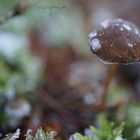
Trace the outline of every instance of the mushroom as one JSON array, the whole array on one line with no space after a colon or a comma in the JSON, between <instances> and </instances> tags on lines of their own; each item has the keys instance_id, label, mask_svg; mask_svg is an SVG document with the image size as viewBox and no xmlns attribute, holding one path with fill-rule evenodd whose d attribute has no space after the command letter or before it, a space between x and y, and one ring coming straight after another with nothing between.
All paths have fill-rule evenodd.
<instances>
[{"instance_id":1,"label":"mushroom","mask_svg":"<svg viewBox=\"0 0 140 140\"><path fill-rule=\"evenodd\" d=\"M93 32L89 34L89 44L93 53L97 55L104 63L111 63L126 64L135 63L140 61L140 33L138 27L132 23L121 19L115 19L113 20L107 20L101 23L98 28L97 32Z\"/></svg>"},{"instance_id":2,"label":"mushroom","mask_svg":"<svg viewBox=\"0 0 140 140\"><path fill-rule=\"evenodd\" d=\"M115 64L130 64L140 62L140 32L137 26L134 24L128 21L120 19L115 19L111 20L107 20L101 23L98 27L97 31L89 34L89 44L92 52L103 62L107 64L113 64L111 68L111 70L105 82L104 89L104 91L102 95L102 104L106 105L105 104L107 97L108 89L111 81L115 73L117 65Z\"/></svg>"}]
</instances>

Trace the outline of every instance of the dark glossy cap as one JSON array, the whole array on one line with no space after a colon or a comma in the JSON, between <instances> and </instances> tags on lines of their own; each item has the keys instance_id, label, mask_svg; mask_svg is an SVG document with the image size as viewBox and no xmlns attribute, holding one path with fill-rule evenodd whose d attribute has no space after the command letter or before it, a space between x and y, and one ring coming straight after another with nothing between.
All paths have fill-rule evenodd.
<instances>
[{"instance_id":1,"label":"dark glossy cap","mask_svg":"<svg viewBox=\"0 0 140 140\"><path fill-rule=\"evenodd\" d=\"M93 53L97 55L103 62L108 63L120 63L124 64L135 63L140 61L140 33L138 27L132 23L121 19L115 19L113 20L107 20L100 24L96 32L93 32L89 34L89 44Z\"/></svg>"}]
</instances>

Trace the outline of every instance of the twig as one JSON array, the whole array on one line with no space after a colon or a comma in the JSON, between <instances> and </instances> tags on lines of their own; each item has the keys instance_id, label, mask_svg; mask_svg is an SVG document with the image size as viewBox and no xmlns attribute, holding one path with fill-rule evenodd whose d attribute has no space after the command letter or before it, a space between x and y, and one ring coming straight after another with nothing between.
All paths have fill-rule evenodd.
<instances>
[{"instance_id":1,"label":"twig","mask_svg":"<svg viewBox=\"0 0 140 140\"><path fill-rule=\"evenodd\" d=\"M35 95L37 96L49 106L57 112L57 113L66 118L72 123L78 123L71 113L66 110L65 109L64 107L53 98L48 94L46 93L48 92L41 91L39 93L38 91Z\"/></svg>"}]
</instances>

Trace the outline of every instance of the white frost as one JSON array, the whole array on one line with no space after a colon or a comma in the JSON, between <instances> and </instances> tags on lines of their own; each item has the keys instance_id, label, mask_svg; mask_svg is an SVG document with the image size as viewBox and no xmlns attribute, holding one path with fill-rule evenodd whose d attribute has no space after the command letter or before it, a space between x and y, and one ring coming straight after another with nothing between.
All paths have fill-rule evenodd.
<instances>
[{"instance_id":1,"label":"white frost","mask_svg":"<svg viewBox=\"0 0 140 140\"><path fill-rule=\"evenodd\" d=\"M109 25L109 20L105 20L105 21L101 23L101 25L103 28L107 28Z\"/></svg>"},{"instance_id":2,"label":"white frost","mask_svg":"<svg viewBox=\"0 0 140 140\"><path fill-rule=\"evenodd\" d=\"M128 47L132 48L133 46L133 44L129 43L128 42Z\"/></svg>"},{"instance_id":3,"label":"white frost","mask_svg":"<svg viewBox=\"0 0 140 140\"><path fill-rule=\"evenodd\" d=\"M123 24L123 27L127 29L129 31L133 30L132 29L129 25L125 24Z\"/></svg>"},{"instance_id":4,"label":"white frost","mask_svg":"<svg viewBox=\"0 0 140 140\"><path fill-rule=\"evenodd\" d=\"M102 48L101 47L101 45L99 39L95 38L92 40L92 49L95 50Z\"/></svg>"},{"instance_id":5,"label":"white frost","mask_svg":"<svg viewBox=\"0 0 140 140\"><path fill-rule=\"evenodd\" d=\"M20 129L17 129L15 133L11 134L7 134L5 139L15 140L19 138L20 133Z\"/></svg>"},{"instance_id":6,"label":"white frost","mask_svg":"<svg viewBox=\"0 0 140 140\"><path fill-rule=\"evenodd\" d=\"M91 38L92 38L98 35L97 34L96 32L93 32L88 35L90 39Z\"/></svg>"},{"instance_id":7,"label":"white frost","mask_svg":"<svg viewBox=\"0 0 140 140\"><path fill-rule=\"evenodd\" d=\"M120 29L122 32L124 30L121 26Z\"/></svg>"},{"instance_id":8,"label":"white frost","mask_svg":"<svg viewBox=\"0 0 140 140\"><path fill-rule=\"evenodd\" d=\"M140 33L138 29L136 27L135 30L136 35L139 35Z\"/></svg>"}]
</instances>

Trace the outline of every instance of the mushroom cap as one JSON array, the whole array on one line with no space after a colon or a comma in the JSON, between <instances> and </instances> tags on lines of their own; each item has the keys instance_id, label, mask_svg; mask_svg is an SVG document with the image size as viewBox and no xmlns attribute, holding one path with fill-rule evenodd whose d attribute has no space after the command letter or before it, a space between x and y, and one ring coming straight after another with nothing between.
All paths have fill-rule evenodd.
<instances>
[{"instance_id":1,"label":"mushroom cap","mask_svg":"<svg viewBox=\"0 0 140 140\"><path fill-rule=\"evenodd\" d=\"M117 63L126 64L139 62L140 60L140 33L138 27L132 23L121 19L115 19L111 20L107 20L101 23L98 27L97 32L93 32L89 34L89 44L93 53L97 55L103 62L108 64Z\"/></svg>"}]
</instances>

